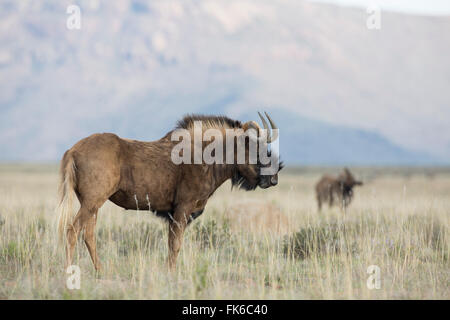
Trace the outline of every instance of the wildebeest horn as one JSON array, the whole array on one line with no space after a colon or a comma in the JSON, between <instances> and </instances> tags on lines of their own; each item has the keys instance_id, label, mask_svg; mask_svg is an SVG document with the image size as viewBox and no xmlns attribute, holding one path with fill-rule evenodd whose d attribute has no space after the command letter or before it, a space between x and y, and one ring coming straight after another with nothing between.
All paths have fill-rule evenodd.
<instances>
[{"instance_id":1,"label":"wildebeest horn","mask_svg":"<svg viewBox=\"0 0 450 320\"><path fill-rule=\"evenodd\" d=\"M275 129L273 137L271 134L271 141L268 141L269 143L276 140L278 137L278 132L277 130L278 128L275 123L268 114L266 111L265 114L269 121L271 125L273 131Z\"/></svg>"},{"instance_id":2,"label":"wildebeest horn","mask_svg":"<svg viewBox=\"0 0 450 320\"><path fill-rule=\"evenodd\" d=\"M265 130L266 128L267 132L267 143L270 143L274 141L278 138L278 133L276 130L274 136L272 136L271 131L269 128L267 123L262 115L261 115L259 111L258 114L263 124ZM265 114L271 125L271 128L274 130L278 129L275 123L274 122L267 113L266 111Z\"/></svg>"},{"instance_id":3,"label":"wildebeest horn","mask_svg":"<svg viewBox=\"0 0 450 320\"><path fill-rule=\"evenodd\" d=\"M267 142L270 143L271 141L271 133L267 123L263 116L262 116L259 111L258 114L263 124L264 128L267 132Z\"/></svg>"}]
</instances>

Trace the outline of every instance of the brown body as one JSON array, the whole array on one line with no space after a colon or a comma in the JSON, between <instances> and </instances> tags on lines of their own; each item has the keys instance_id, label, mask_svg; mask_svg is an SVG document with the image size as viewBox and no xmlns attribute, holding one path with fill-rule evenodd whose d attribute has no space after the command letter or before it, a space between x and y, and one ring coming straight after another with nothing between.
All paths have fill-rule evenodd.
<instances>
[{"instance_id":1,"label":"brown body","mask_svg":"<svg viewBox=\"0 0 450 320\"><path fill-rule=\"evenodd\" d=\"M319 212L321 209L323 203L328 203L329 207L331 207L337 203L342 208L340 209L345 209L350 203L353 197L353 186L360 185L364 184L360 181L355 180L353 176L346 167L343 172L337 177L325 175L320 179L315 188Z\"/></svg>"},{"instance_id":2,"label":"brown body","mask_svg":"<svg viewBox=\"0 0 450 320\"><path fill-rule=\"evenodd\" d=\"M108 133L92 135L80 141L64 154L61 164L61 198L59 230L61 238L66 234L66 266L71 265L74 251L78 235L84 230L84 240L96 269L101 268L96 250L95 227L98 210L108 199L117 205L126 209L151 210L161 217L166 218L169 223L169 266L173 269L181 245L183 232L188 223L199 216L203 211L208 199L220 185L231 178L234 185L244 186L248 191L258 187L268 187L266 178L259 176L258 165L212 164L174 164L171 159L171 151L178 141L171 141L170 131L166 136L157 141L147 142L123 139L114 134ZM223 117L209 117L193 116L184 118L179 124L179 128L191 129L193 120L200 120L212 126L222 129L226 128L247 129L249 125ZM76 194L81 206L74 219L70 215L72 190ZM271 177L269 186L276 184L277 175Z\"/></svg>"}]
</instances>

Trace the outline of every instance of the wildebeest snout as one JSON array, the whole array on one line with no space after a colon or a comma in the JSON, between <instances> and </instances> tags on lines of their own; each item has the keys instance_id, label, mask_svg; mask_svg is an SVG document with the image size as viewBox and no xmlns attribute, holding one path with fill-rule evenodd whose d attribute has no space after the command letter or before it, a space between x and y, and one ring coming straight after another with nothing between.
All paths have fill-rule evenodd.
<instances>
[{"instance_id":1,"label":"wildebeest snout","mask_svg":"<svg viewBox=\"0 0 450 320\"><path fill-rule=\"evenodd\" d=\"M276 176L272 176L270 180L271 185L274 186L278 184L278 177Z\"/></svg>"},{"instance_id":2,"label":"wildebeest snout","mask_svg":"<svg viewBox=\"0 0 450 320\"><path fill-rule=\"evenodd\" d=\"M264 189L269 187L274 186L278 184L278 175L273 175L271 176L267 175L265 176L261 176L260 179L259 186Z\"/></svg>"}]
</instances>

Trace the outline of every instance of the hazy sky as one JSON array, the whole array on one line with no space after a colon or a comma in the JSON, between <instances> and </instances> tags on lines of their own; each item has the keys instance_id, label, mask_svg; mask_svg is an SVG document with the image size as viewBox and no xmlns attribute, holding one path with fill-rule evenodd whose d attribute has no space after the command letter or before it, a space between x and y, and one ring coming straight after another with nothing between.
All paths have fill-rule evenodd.
<instances>
[{"instance_id":1,"label":"hazy sky","mask_svg":"<svg viewBox=\"0 0 450 320\"><path fill-rule=\"evenodd\" d=\"M450 15L450 0L308 0L314 2L322 2L333 3L341 5L350 6L366 7L372 4L378 5L383 9L414 14L437 15Z\"/></svg>"}]
</instances>

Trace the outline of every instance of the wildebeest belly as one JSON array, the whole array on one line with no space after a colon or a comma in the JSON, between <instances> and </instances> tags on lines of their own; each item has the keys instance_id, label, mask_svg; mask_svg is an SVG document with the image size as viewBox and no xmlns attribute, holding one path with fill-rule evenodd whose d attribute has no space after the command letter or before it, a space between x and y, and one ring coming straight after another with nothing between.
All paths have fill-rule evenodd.
<instances>
[{"instance_id":1,"label":"wildebeest belly","mask_svg":"<svg viewBox=\"0 0 450 320\"><path fill-rule=\"evenodd\" d=\"M147 210L153 213L157 216L165 219L169 221L172 220L174 211L171 205L165 206L154 206L150 202L150 208L148 204L146 205L135 200L133 195L133 199L123 191L119 190L108 199L120 207L130 210ZM203 213L204 209L202 208L192 213L189 218L188 223L189 224L197 218Z\"/></svg>"},{"instance_id":2,"label":"wildebeest belly","mask_svg":"<svg viewBox=\"0 0 450 320\"><path fill-rule=\"evenodd\" d=\"M119 190L110 197L109 200L121 207L128 210L138 210L147 211L151 212L157 216L165 219L170 220L173 213L173 209L171 203L152 203L146 199L144 201L141 197L140 201L138 196L134 194L132 195L121 190Z\"/></svg>"},{"instance_id":3,"label":"wildebeest belly","mask_svg":"<svg viewBox=\"0 0 450 320\"><path fill-rule=\"evenodd\" d=\"M171 212L173 208L171 201L164 199L158 199L150 196L148 193L144 194L140 194L129 192L123 190L119 190L108 199L120 207L130 210L141 210L154 211L166 211Z\"/></svg>"},{"instance_id":4,"label":"wildebeest belly","mask_svg":"<svg viewBox=\"0 0 450 320\"><path fill-rule=\"evenodd\" d=\"M121 171L121 176L117 191L109 199L117 205L126 209L135 210L170 211L173 209L174 193L175 188L173 178L170 174L163 175L150 165L138 165L136 164L132 165L122 166Z\"/></svg>"}]
</instances>

